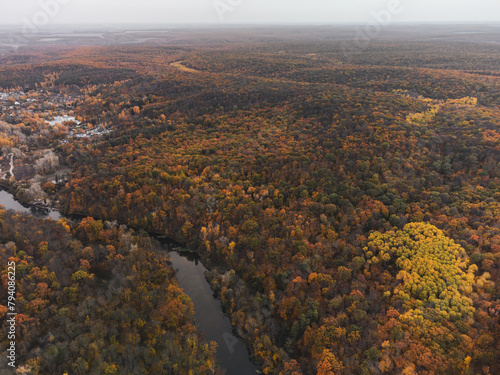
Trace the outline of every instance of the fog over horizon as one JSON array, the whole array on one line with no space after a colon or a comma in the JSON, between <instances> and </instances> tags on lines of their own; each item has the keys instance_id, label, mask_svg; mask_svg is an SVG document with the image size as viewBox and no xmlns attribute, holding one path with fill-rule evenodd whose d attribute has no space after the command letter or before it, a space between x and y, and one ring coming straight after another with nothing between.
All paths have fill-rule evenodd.
<instances>
[{"instance_id":1,"label":"fog over horizon","mask_svg":"<svg viewBox=\"0 0 500 375\"><path fill-rule=\"evenodd\" d=\"M443 22L462 23L474 22L479 23L500 23L500 2L496 0L457 1L449 0L360 0L347 2L343 0L249 0L144 0L140 1L122 0L99 1L95 0L0 0L0 26L37 24L38 26L99 24L103 25L124 24L153 24L157 25L202 24L224 25L243 24L313 24L364 23L378 20L388 23L439 23Z\"/></svg>"}]
</instances>

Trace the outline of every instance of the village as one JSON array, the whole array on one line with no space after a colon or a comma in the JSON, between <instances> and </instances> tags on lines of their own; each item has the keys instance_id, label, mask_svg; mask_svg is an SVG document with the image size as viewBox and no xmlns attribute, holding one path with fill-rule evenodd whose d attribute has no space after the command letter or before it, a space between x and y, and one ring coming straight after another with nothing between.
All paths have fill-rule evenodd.
<instances>
[{"instance_id":1,"label":"village","mask_svg":"<svg viewBox=\"0 0 500 375\"><path fill-rule=\"evenodd\" d=\"M49 197L54 190L64 184L72 170L55 154L54 150L58 145L85 139L91 141L95 138L111 132L102 125L95 126L89 123L74 113L74 109L79 96L67 93L53 92L43 89L34 90L27 92L20 90L0 91L0 185L11 190L15 190L17 198L29 204L50 205L56 202L50 202Z\"/></svg>"}]
</instances>

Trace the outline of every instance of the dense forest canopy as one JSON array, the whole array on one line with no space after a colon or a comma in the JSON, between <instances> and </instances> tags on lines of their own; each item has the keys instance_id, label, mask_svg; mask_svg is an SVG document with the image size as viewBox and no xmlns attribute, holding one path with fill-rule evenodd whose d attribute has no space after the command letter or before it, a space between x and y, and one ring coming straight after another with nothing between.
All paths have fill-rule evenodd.
<instances>
[{"instance_id":1,"label":"dense forest canopy","mask_svg":"<svg viewBox=\"0 0 500 375\"><path fill-rule=\"evenodd\" d=\"M67 356L82 343L74 337L65 352L56 342L39 341L51 353L37 359L35 348L26 346L26 357L44 373L86 364L96 369L129 367L128 358L118 355L120 346L132 345L127 335L141 336L136 352L139 364L152 373L176 352L180 366L216 371L211 347L199 343L195 354L187 353L197 340L190 304L176 285L170 269L149 242L137 238L141 251L130 253L120 241L128 234L99 220L118 223L169 236L197 251L210 269L208 277L238 333L250 347L252 355L265 374L491 374L500 373L500 45L458 38L446 40L400 39L395 34L346 55L344 43L333 39L244 41L241 30L232 42L143 45L27 48L0 63L0 85L5 93L23 89L28 97L42 91L72 97L71 112L90 127L103 126L111 132L64 141L67 130L48 128L40 139L29 138L31 147L51 147L71 173L67 182L43 187L65 213L94 216L66 233L58 224L29 224L49 226L51 236L60 233L55 246L40 233L39 238L26 238L30 219L3 213L3 257L17 256L27 278L19 281L26 303L26 323L49 307L60 314L41 316L53 325L78 324L78 334L93 344L98 358L82 358L70 365ZM3 111L5 156L23 142L15 127L29 136L45 127L34 119L34 109L17 114L15 121ZM141 328L136 321L118 335L101 332L110 329L107 322L124 319L105 312L121 299L130 317L144 310L159 318ZM131 284L101 303L99 294L120 274ZM153 310L135 300L139 286L158 299ZM83 311L96 305L91 319L99 322L99 334L87 330ZM155 339L156 329L174 337L171 345ZM160 307L173 304L183 313L171 316ZM60 275L52 268L61 262L69 264ZM114 336L116 349L101 351ZM148 268L148 279L135 263ZM24 189L21 180L12 189ZM151 356L151 351L170 354ZM47 333L31 331L33 337Z\"/></svg>"}]
</instances>

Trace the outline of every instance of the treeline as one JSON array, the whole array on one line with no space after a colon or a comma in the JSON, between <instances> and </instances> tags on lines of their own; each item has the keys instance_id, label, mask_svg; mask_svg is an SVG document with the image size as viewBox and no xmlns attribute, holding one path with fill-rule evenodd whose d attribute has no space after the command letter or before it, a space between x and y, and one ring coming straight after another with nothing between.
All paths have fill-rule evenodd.
<instances>
[{"instance_id":1,"label":"treeline","mask_svg":"<svg viewBox=\"0 0 500 375\"><path fill-rule=\"evenodd\" d=\"M0 71L0 88L7 90L18 89L27 91L45 87L48 75L56 74L56 78L54 83L59 86L76 86L83 87L89 85L108 83L112 83L119 80L131 79L137 76L137 73L132 69L101 68L79 64L77 65L71 64L36 65L30 66L20 65L19 67L15 66L2 67Z\"/></svg>"}]
</instances>

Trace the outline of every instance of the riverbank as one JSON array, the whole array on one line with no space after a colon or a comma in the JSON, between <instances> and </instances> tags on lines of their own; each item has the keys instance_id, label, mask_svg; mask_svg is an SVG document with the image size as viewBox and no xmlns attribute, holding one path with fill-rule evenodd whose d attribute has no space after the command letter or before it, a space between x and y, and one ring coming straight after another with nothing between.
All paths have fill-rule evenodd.
<instances>
[{"instance_id":1,"label":"riverbank","mask_svg":"<svg viewBox=\"0 0 500 375\"><path fill-rule=\"evenodd\" d=\"M32 207L34 202L27 199L25 195L21 193L23 189L19 182L14 180L10 180L0 179L0 188L8 192L14 196L16 201L20 202L23 206ZM56 207L52 207L50 208L56 209Z\"/></svg>"},{"instance_id":2,"label":"riverbank","mask_svg":"<svg viewBox=\"0 0 500 375\"><path fill-rule=\"evenodd\" d=\"M196 323L199 330L204 333L207 341L215 341L218 346L216 356L221 367L225 369L227 375L252 375L260 373L250 356L247 346L236 334L231 324L229 316L223 311L221 300L214 297L214 292L206 277L207 270L201 261L198 253L184 247L176 241L164 235L146 232L139 229L126 226L136 233L146 235L165 245L170 262L175 271L175 276L179 284L192 301L194 305ZM5 190L0 190L0 203L7 209L11 209L34 215L29 205L25 206L15 199L13 194ZM66 216L55 210L51 210L47 216L55 220L65 217L75 222L86 216L74 215Z\"/></svg>"}]
</instances>

